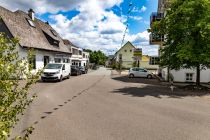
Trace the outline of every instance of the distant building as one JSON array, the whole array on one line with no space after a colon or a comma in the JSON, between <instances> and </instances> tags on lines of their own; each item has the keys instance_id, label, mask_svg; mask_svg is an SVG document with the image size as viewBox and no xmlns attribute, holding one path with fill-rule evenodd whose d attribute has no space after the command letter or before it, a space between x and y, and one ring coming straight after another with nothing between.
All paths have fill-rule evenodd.
<instances>
[{"instance_id":1,"label":"distant building","mask_svg":"<svg viewBox=\"0 0 210 140\"><path fill-rule=\"evenodd\" d=\"M116 52L114 56L115 63L121 63L122 67L128 69L134 66L137 62L137 61L134 56L134 50L138 49L132 44L132 43L128 41L125 45ZM157 56L153 56L143 55L139 61L140 67L145 68L152 72L157 74L158 68L159 70L158 62L159 58ZM110 63L113 63L113 59L111 59Z\"/></svg>"},{"instance_id":2,"label":"distant building","mask_svg":"<svg viewBox=\"0 0 210 140\"><path fill-rule=\"evenodd\" d=\"M148 70L154 74L158 74L159 64L158 66L159 58L158 56L152 56L144 55L143 54L142 59L140 62L140 67L144 68Z\"/></svg>"},{"instance_id":3,"label":"distant building","mask_svg":"<svg viewBox=\"0 0 210 140\"><path fill-rule=\"evenodd\" d=\"M114 55L109 55L107 60L105 64L107 67L111 67L113 64Z\"/></svg>"},{"instance_id":4,"label":"distant building","mask_svg":"<svg viewBox=\"0 0 210 140\"><path fill-rule=\"evenodd\" d=\"M120 48L115 54L115 60L117 63L121 63L122 67L127 68L131 68L133 66L134 60L133 56L133 52L135 48L135 46L133 46L131 42L128 41L125 45Z\"/></svg>"},{"instance_id":5,"label":"distant building","mask_svg":"<svg viewBox=\"0 0 210 140\"><path fill-rule=\"evenodd\" d=\"M89 53L84 51L83 50L83 49L78 47L68 40L66 39L63 40L66 45L67 45L69 49L72 53L72 55L70 59L71 61L71 65L80 66L87 66L89 63Z\"/></svg>"}]
</instances>

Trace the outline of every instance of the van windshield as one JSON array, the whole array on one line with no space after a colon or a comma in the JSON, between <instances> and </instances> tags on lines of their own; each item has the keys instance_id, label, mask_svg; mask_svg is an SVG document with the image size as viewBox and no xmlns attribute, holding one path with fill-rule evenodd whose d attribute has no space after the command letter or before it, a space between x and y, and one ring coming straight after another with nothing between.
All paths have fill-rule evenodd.
<instances>
[{"instance_id":1,"label":"van windshield","mask_svg":"<svg viewBox=\"0 0 210 140\"><path fill-rule=\"evenodd\" d=\"M62 65L63 64L46 64L48 65L44 68L47 69L61 69Z\"/></svg>"}]
</instances>

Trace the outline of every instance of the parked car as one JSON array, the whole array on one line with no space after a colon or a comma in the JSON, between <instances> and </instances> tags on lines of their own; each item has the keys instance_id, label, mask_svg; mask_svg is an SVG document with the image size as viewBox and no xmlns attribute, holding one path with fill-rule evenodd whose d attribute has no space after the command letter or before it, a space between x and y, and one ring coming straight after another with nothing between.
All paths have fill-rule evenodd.
<instances>
[{"instance_id":1,"label":"parked car","mask_svg":"<svg viewBox=\"0 0 210 140\"><path fill-rule=\"evenodd\" d=\"M129 72L129 76L130 78L137 77L144 77L150 79L154 76L152 76L152 73L151 73L147 70L143 68L133 67L135 68L130 68Z\"/></svg>"},{"instance_id":2,"label":"parked car","mask_svg":"<svg viewBox=\"0 0 210 140\"><path fill-rule=\"evenodd\" d=\"M76 75L77 76L82 74L82 72L78 66L71 66L71 75Z\"/></svg>"},{"instance_id":3,"label":"parked car","mask_svg":"<svg viewBox=\"0 0 210 140\"><path fill-rule=\"evenodd\" d=\"M81 70L82 74L86 74L88 71L87 67L81 66L78 68Z\"/></svg>"},{"instance_id":4,"label":"parked car","mask_svg":"<svg viewBox=\"0 0 210 140\"><path fill-rule=\"evenodd\" d=\"M55 80L61 81L65 78L68 78L69 80L71 73L70 64L66 63L50 63L45 66L43 74L41 76L42 81Z\"/></svg>"}]
</instances>

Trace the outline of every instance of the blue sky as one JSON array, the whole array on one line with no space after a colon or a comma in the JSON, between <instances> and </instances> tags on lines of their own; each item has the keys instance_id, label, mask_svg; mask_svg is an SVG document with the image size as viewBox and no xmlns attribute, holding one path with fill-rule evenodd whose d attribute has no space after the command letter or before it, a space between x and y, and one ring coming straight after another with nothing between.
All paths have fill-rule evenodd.
<instances>
[{"instance_id":1,"label":"blue sky","mask_svg":"<svg viewBox=\"0 0 210 140\"><path fill-rule=\"evenodd\" d=\"M132 13L131 11L128 21L126 17L131 0L61 0L52 2L51 0L41 0L37 1L23 0L6 0L0 0L0 5L13 11L17 10L17 9L25 11L32 7L36 13L36 17L49 22L54 29L64 38L68 39L77 45L83 48L87 48L95 50L102 50L107 54L111 54L121 47L121 43L125 28L127 22L129 26L125 39L125 43L128 41L132 42L136 47L142 48L144 54L153 55L157 55L158 46L153 46L149 45L149 33L146 31L149 27L150 21L150 14L155 11L157 11L157 4L158 0L132 0Z\"/></svg>"}]
</instances>

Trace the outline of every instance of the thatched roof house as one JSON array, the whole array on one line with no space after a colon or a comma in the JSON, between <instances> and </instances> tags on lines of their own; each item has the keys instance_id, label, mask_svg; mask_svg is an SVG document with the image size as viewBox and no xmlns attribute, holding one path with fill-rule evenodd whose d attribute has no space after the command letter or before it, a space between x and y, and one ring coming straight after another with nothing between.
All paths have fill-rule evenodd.
<instances>
[{"instance_id":1,"label":"thatched roof house","mask_svg":"<svg viewBox=\"0 0 210 140\"><path fill-rule=\"evenodd\" d=\"M49 51L60 52L69 54L71 53L68 47L64 43L62 39L56 31L50 26L48 22L44 22L34 17L34 11L31 9L26 13L22 11L18 10L14 12L8 10L0 6L0 32L3 27L2 25L6 25L4 27L6 26L7 34L11 37L15 37L19 39L20 41L19 43L21 47L26 48L34 48L36 49Z\"/></svg>"}]
</instances>

